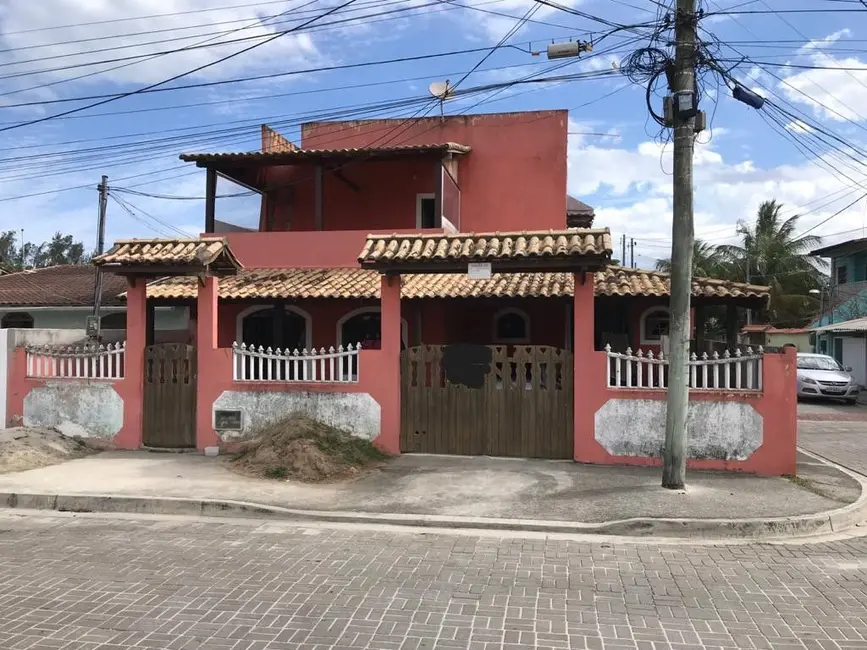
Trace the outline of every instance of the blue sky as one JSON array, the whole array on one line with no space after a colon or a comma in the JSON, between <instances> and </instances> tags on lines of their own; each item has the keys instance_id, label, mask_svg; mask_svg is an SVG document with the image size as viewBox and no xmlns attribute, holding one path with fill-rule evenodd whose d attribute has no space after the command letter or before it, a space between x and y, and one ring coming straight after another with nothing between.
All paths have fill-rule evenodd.
<instances>
[{"instance_id":1,"label":"blue sky","mask_svg":"<svg viewBox=\"0 0 867 650\"><path fill-rule=\"evenodd\" d=\"M303 118L392 101L423 98L430 81L464 77L534 4L527 0L460 0L462 5L431 0L358 0L352 7L320 21L331 24L285 36L167 86L196 84L200 87L132 96L62 118L0 132L4 150L0 176L0 229L24 229L27 241L42 241L58 230L71 233L91 246L95 237L96 185L104 172L112 185L150 193L195 197L204 194L204 173L176 159L179 152L249 150L258 148L258 125L265 121L293 139ZM801 230L807 230L859 198L866 179L859 158L867 127L867 8L856 2L821 0L702 0L707 15L733 6L745 13L705 16L701 36L722 41L716 53L733 76L805 120L786 119L781 126L732 98L729 90L707 74L702 103L713 127L698 137L695 177L697 234L714 243L734 243L735 222L752 216L761 200L775 198L785 203L787 215L803 212ZM186 0L162 3L145 0L41 0L37 2L0 1L0 129L96 102L59 100L132 91L231 54L341 3L332 1ZM570 108L569 191L597 208L597 223L636 239L640 266L666 255L670 237L671 149L648 116L643 90L617 70L624 55L648 42L625 30L606 37L585 60L568 60L564 68L530 53L553 41L598 38L609 28L587 18L542 5L522 28L459 86L464 89L526 77L596 71L607 73L594 79L512 87L501 92L470 95L445 104L447 113ZM114 201L109 204L108 239L199 231L203 220L203 201L160 199L120 193L135 217ZM658 3L648 0L584 0L568 6L616 23L635 24L656 20ZM867 200L861 200L813 231L833 242L865 234ZM239 223L255 223L257 198L221 198L217 213ZM464 50L479 51L401 63L318 72L304 70ZM370 112L371 117L413 115L422 104ZM163 50L229 41L237 42L160 55ZM816 125L846 142L816 140ZM215 83L262 75L282 75L243 83ZM792 9L821 9L818 13L792 13ZM826 68L800 70L791 64Z\"/></svg>"}]
</instances>

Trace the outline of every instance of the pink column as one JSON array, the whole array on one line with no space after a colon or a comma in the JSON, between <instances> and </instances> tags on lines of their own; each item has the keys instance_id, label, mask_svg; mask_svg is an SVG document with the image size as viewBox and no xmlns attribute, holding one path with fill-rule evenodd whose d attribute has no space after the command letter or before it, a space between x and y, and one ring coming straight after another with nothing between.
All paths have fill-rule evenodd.
<instances>
[{"instance_id":1,"label":"pink column","mask_svg":"<svg viewBox=\"0 0 867 650\"><path fill-rule=\"evenodd\" d=\"M144 362L146 342L147 315L146 311L146 278L130 278L127 291L127 311L126 344L124 364L124 379L115 385L115 389L122 398L124 404L123 425L113 442L121 449L138 449L142 443L142 429Z\"/></svg>"},{"instance_id":2,"label":"pink column","mask_svg":"<svg viewBox=\"0 0 867 650\"><path fill-rule=\"evenodd\" d=\"M573 386L574 460L582 462L591 462L596 445L594 418L597 405L600 398L599 391L604 392L604 367L600 367L599 356L594 349L595 321L594 312L594 273L574 273L573 322L573 361L574 365Z\"/></svg>"},{"instance_id":3,"label":"pink column","mask_svg":"<svg viewBox=\"0 0 867 650\"><path fill-rule=\"evenodd\" d=\"M196 445L198 449L220 445L220 440L213 427L212 414L213 403L219 394L219 386L231 378L222 376L227 369L218 363L218 278L207 276L198 287L196 335L197 357Z\"/></svg>"},{"instance_id":4,"label":"pink column","mask_svg":"<svg viewBox=\"0 0 867 650\"><path fill-rule=\"evenodd\" d=\"M379 395L380 409L380 434L374 442L387 453L396 454L400 453L400 373L401 327L400 294L401 276L381 276L381 344L382 368L372 370L383 375L383 389ZM364 368L359 368L359 373L370 372Z\"/></svg>"}]
</instances>

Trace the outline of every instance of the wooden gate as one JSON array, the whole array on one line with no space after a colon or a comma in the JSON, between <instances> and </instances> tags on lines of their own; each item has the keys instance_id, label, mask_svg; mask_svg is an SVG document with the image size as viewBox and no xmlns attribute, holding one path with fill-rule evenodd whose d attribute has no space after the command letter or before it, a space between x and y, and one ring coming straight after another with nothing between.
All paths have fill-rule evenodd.
<instances>
[{"instance_id":1,"label":"wooden gate","mask_svg":"<svg viewBox=\"0 0 867 650\"><path fill-rule=\"evenodd\" d=\"M146 347L144 369L143 444L150 447L169 448L195 447L196 397L196 348L187 344L170 343L153 345Z\"/></svg>"},{"instance_id":2,"label":"wooden gate","mask_svg":"<svg viewBox=\"0 0 867 650\"><path fill-rule=\"evenodd\" d=\"M573 459L573 362L571 352L544 346L517 346L511 354L506 346L419 346L402 352L401 437L401 452Z\"/></svg>"}]
</instances>

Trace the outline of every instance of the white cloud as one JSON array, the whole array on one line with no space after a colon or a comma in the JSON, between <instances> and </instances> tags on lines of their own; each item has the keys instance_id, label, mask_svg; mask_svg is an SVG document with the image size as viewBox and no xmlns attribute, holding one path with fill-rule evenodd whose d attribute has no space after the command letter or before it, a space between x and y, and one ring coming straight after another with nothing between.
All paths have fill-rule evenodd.
<instances>
[{"instance_id":1,"label":"white cloud","mask_svg":"<svg viewBox=\"0 0 867 650\"><path fill-rule=\"evenodd\" d=\"M813 66L817 69L789 69L792 73L784 77L783 81L778 83L778 88L791 101L809 106L816 117L839 121L857 121L865 119L865 113L858 111L867 101L867 63L855 57L838 58L824 49L850 34L849 29L843 29L824 38L811 41L800 49L801 53L807 54L806 58L799 58L797 63ZM773 84L765 82L766 87Z\"/></svg>"},{"instance_id":2,"label":"white cloud","mask_svg":"<svg viewBox=\"0 0 867 650\"><path fill-rule=\"evenodd\" d=\"M809 162L768 167L751 160L728 160L712 143L708 145L696 144L694 175L696 233L715 243L733 243L735 223L741 219L752 220L761 201L776 199L785 205L787 216L797 213L806 213L798 224L801 231L830 216L865 192L860 188L853 190L838 179ZM667 243L670 239L672 203L671 147L652 141L645 141L632 146L591 142L587 139L570 138L569 155L569 192L592 205L596 211L596 224L611 228L616 240L623 232L639 241L645 255L666 256ZM863 200L850 207L827 224L817 229L817 233L834 233L863 226L865 216ZM867 186L867 175L851 176Z\"/></svg>"},{"instance_id":3,"label":"white cloud","mask_svg":"<svg viewBox=\"0 0 867 650\"><path fill-rule=\"evenodd\" d=\"M36 75L34 71L187 47L193 45L256 36L266 37L296 25L300 14L294 13L290 17L268 18L293 6L272 3L262 7L254 5L221 10L226 3L221 0L175 0L170 3L154 3L148 0L114 0L110 2L94 2L90 0L41 0L37 2L4 2L0 8L0 44L4 48L26 48L2 55L2 62L15 64L3 68L3 75L27 73L26 77L3 81L6 88L18 88L65 80L98 70L106 71L78 82L153 83L179 72L195 68L259 42L254 40L223 46L192 50L137 62L123 61ZM316 58L318 54L310 34L284 36L248 54L243 54L222 64L215 70L203 70L198 77L225 76L255 69L272 68L278 60L281 68ZM92 50L117 47L125 48L96 53ZM322 8L309 8L310 17L320 12ZM52 29L56 25L73 24L81 25ZM136 16L154 17L125 20ZM153 41L183 38L160 43ZM124 66L109 72L113 66Z\"/></svg>"}]
</instances>

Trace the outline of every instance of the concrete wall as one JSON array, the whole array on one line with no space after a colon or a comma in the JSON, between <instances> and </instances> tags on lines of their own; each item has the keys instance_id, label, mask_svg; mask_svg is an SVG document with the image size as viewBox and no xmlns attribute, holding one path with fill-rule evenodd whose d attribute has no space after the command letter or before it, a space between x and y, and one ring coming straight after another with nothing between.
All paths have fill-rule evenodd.
<instances>
[{"instance_id":1,"label":"concrete wall","mask_svg":"<svg viewBox=\"0 0 867 650\"><path fill-rule=\"evenodd\" d=\"M781 348L787 344L791 344L795 345L798 352L813 352L813 347L810 342L810 332L804 333L789 334L781 333L766 333L766 347L772 347Z\"/></svg>"},{"instance_id":2,"label":"concrete wall","mask_svg":"<svg viewBox=\"0 0 867 650\"><path fill-rule=\"evenodd\" d=\"M239 409L242 413L242 431L216 430L223 442L229 442L245 438L258 429L295 412L303 413L330 426L343 429L355 436L369 440L376 438L380 430L380 407L374 398L365 393L292 391L290 387L281 391L243 390L224 391L213 404L213 409Z\"/></svg>"},{"instance_id":3,"label":"concrete wall","mask_svg":"<svg viewBox=\"0 0 867 650\"><path fill-rule=\"evenodd\" d=\"M761 445L763 440L763 418L748 403L736 402L692 401L689 406L688 419L688 458L695 459L730 460L746 461ZM612 399L605 403L595 414L595 439L611 456L642 457L662 457L665 433L666 405L664 401L644 399Z\"/></svg>"},{"instance_id":4,"label":"concrete wall","mask_svg":"<svg viewBox=\"0 0 867 650\"><path fill-rule=\"evenodd\" d=\"M113 387L113 382L91 382L80 380L65 380L34 384L23 400L23 425L55 428L66 435L71 436L112 438L120 431L123 421L123 401Z\"/></svg>"}]
</instances>

